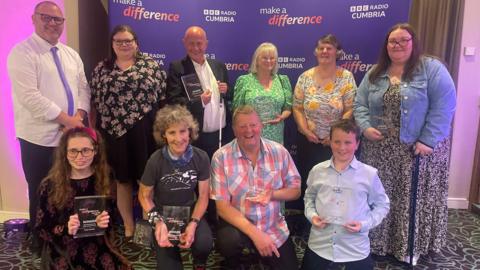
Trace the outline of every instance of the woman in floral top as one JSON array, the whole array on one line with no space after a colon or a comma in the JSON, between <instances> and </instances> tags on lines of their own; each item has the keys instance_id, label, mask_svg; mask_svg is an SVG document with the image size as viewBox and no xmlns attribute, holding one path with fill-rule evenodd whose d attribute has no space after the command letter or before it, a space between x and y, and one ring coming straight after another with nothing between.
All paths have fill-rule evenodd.
<instances>
[{"instance_id":1,"label":"woman in floral top","mask_svg":"<svg viewBox=\"0 0 480 270\"><path fill-rule=\"evenodd\" d=\"M329 138L330 125L334 122L340 119L347 119L352 117L353 109L353 101L356 89L356 84L352 73L351 72L336 65L336 60L341 54L341 46L334 35L328 34L319 40L313 54L317 57L318 65L306 71L299 77L294 91L293 114L300 133L298 137L298 168L303 179L307 179L309 172L313 166L332 157Z\"/></svg>"},{"instance_id":2,"label":"woman in floral top","mask_svg":"<svg viewBox=\"0 0 480 270\"><path fill-rule=\"evenodd\" d=\"M107 145L107 153L117 184L117 205L124 222L125 230L125 235L129 241L134 234L134 226L132 206L133 185L142 175L146 162L155 149L155 144L152 133L152 128L155 114L159 107L160 101L164 99L166 84L166 74L153 59L143 55L139 52L137 35L128 25L120 25L115 27L111 35L111 57L99 63L93 72L91 84L93 106L97 116L91 118L96 121L97 127L105 138Z\"/></svg>"},{"instance_id":3,"label":"woman in floral top","mask_svg":"<svg viewBox=\"0 0 480 270\"><path fill-rule=\"evenodd\" d=\"M264 126L262 133L262 137L275 141L282 144L284 140L284 120L290 116L292 103L292 91L290 82L287 76L277 74L278 67L277 62L278 55L276 46L271 43L262 43L256 50L253 57L251 66L250 73L241 76L237 79L234 90L233 109L246 104L253 106L260 117Z\"/></svg>"}]
</instances>

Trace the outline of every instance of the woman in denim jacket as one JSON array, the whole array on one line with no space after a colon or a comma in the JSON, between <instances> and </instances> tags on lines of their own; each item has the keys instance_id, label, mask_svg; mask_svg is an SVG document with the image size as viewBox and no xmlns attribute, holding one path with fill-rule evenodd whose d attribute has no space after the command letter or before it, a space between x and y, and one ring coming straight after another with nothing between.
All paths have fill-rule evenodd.
<instances>
[{"instance_id":1,"label":"woman in denim jacket","mask_svg":"<svg viewBox=\"0 0 480 270\"><path fill-rule=\"evenodd\" d=\"M364 135L361 151L361 160L379 170L379 174L391 202L391 210L381 225L371 232L372 252L379 255L391 254L401 261L409 261L407 254L409 211L410 185L415 155L421 155L420 163L416 219L416 227L414 255L414 263L422 255L432 251L438 252L446 243L447 220L448 165L450 149L450 129L456 102L455 86L445 66L435 58L422 55L416 35L410 24L402 23L392 27L386 36L378 62L365 76L358 89L354 104L354 116Z\"/></svg>"}]
</instances>

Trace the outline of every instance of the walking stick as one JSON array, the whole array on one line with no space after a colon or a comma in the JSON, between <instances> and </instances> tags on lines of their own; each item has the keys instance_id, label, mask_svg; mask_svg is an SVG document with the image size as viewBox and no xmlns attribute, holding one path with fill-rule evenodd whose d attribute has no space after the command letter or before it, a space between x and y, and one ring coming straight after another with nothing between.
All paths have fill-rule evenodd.
<instances>
[{"instance_id":1,"label":"walking stick","mask_svg":"<svg viewBox=\"0 0 480 270\"><path fill-rule=\"evenodd\" d=\"M410 268L413 269L414 244L415 238L414 236L415 232L416 201L417 199L418 180L419 174L419 166L420 156L418 153L415 157L415 161L414 168L412 176L411 185L410 208L409 232L408 237L409 262Z\"/></svg>"},{"instance_id":2,"label":"walking stick","mask_svg":"<svg viewBox=\"0 0 480 270\"><path fill-rule=\"evenodd\" d=\"M220 127L219 131L218 148L219 150L222 146L222 133L223 115L223 107L225 106L224 102L224 98L222 97L220 97L220 101L219 105L220 107L220 117L219 121L220 123L219 127Z\"/></svg>"}]
</instances>

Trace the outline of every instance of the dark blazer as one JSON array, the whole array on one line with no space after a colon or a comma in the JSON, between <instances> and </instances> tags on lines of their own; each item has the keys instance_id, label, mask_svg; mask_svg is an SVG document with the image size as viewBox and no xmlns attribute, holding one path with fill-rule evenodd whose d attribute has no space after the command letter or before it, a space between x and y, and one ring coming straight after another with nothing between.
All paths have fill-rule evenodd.
<instances>
[{"instance_id":1,"label":"dark blazer","mask_svg":"<svg viewBox=\"0 0 480 270\"><path fill-rule=\"evenodd\" d=\"M199 124L200 131L202 131L203 126L204 110L201 100L190 102L188 99L181 80L181 76L195 73L195 69L192 61L187 55L186 57L178 61L171 62L169 68L167 83L166 100L168 104L177 104L186 105ZM233 90L230 86L228 79L228 73L225 64L215 60L207 59L211 69L217 80L217 81L226 82L228 86L227 94L225 95L226 113L227 128L231 123L231 103L233 95Z\"/></svg>"}]
</instances>

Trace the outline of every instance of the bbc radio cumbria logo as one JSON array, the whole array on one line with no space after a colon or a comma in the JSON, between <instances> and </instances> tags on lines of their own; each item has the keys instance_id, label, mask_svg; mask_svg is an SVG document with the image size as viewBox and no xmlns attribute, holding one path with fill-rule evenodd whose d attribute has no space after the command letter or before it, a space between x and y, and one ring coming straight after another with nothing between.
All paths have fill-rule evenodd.
<instances>
[{"instance_id":1,"label":"bbc radio cumbria logo","mask_svg":"<svg viewBox=\"0 0 480 270\"><path fill-rule=\"evenodd\" d=\"M238 13L234 10L228 10L208 9L204 9L203 12L204 17L206 22L230 23L234 23L235 21L235 17Z\"/></svg>"},{"instance_id":2,"label":"bbc radio cumbria logo","mask_svg":"<svg viewBox=\"0 0 480 270\"><path fill-rule=\"evenodd\" d=\"M389 7L388 3L384 3L386 4L366 5L360 5L350 6L350 11L352 19L356 20L357 19L367 19L384 17L386 16L385 12Z\"/></svg>"}]
</instances>

